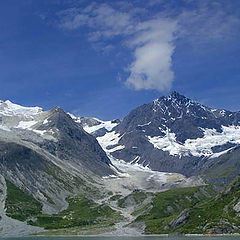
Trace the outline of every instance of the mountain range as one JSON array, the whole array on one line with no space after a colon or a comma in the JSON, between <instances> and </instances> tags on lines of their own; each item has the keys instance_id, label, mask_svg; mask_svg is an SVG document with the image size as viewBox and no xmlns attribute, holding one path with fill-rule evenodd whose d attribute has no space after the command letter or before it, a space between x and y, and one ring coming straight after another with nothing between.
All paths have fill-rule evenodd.
<instances>
[{"instance_id":1,"label":"mountain range","mask_svg":"<svg viewBox=\"0 0 240 240\"><path fill-rule=\"evenodd\" d=\"M48 234L89 234L99 232L111 232L120 233L125 232L134 234L147 233L169 233L178 230L184 233L200 233L195 228L191 229L184 227L192 213L180 204L177 211L170 201L164 216L157 216L162 225L156 229L156 225L152 225L152 210L164 195L158 193L166 190L166 194L178 191L183 191L180 202L188 197L193 204L187 204L194 213L196 204L205 204L220 195L221 191L235 181L240 171L239 157L240 151L240 112L233 112L222 109L213 109L196 102L174 91L169 95L158 98L152 102L141 106L133 110L121 120L117 119L108 121L103 121L95 118L76 116L70 113L65 113L59 106L45 112L41 107L24 107L8 101L0 101L0 236L16 236L20 231L23 235L35 232L42 232ZM210 229L202 227L201 234L210 230L214 233L225 232L224 227L214 226ZM231 227L226 232L238 232L238 228ZM231 197L237 191L238 185L236 183ZM82 206L83 211L79 212L78 206ZM238 209L237 203L232 208ZM231 225L232 218L227 223ZM15 197L17 192L19 197Z\"/></svg>"},{"instance_id":2,"label":"mountain range","mask_svg":"<svg viewBox=\"0 0 240 240\"><path fill-rule=\"evenodd\" d=\"M81 124L84 130L95 136L103 149L117 159L121 159L132 164L138 164L156 171L171 172L175 172L183 174L187 176L198 175L210 168L209 164L219 158L237 151L240 143L240 112L234 112L210 108L191 100L176 92L174 92L168 96L159 98L148 104L145 104L131 111L122 121L116 120L109 122L104 123L96 119L86 118L73 118L77 122Z\"/></svg>"}]
</instances>

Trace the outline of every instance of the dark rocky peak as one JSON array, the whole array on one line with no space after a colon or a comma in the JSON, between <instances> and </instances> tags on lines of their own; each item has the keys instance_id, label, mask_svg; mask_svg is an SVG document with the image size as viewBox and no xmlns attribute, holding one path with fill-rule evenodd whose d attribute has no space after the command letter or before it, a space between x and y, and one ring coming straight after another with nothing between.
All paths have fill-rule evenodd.
<instances>
[{"instance_id":1,"label":"dark rocky peak","mask_svg":"<svg viewBox=\"0 0 240 240\"><path fill-rule=\"evenodd\" d=\"M62 109L58 106L56 106L49 111L52 115L58 116L56 115L61 116L63 116L69 118L71 117L66 113L65 113L63 109Z\"/></svg>"},{"instance_id":2,"label":"dark rocky peak","mask_svg":"<svg viewBox=\"0 0 240 240\"><path fill-rule=\"evenodd\" d=\"M168 96L170 97L178 99L179 98L187 98L183 95L182 95L176 91L174 91Z\"/></svg>"},{"instance_id":3,"label":"dark rocky peak","mask_svg":"<svg viewBox=\"0 0 240 240\"><path fill-rule=\"evenodd\" d=\"M210 108L206 107L201 104L190 99L182 95L177 92L172 92L169 96L164 96L153 101L152 105L154 106L152 107L154 112L159 112L159 111L166 115L175 115L179 113L181 115L177 116L180 117L182 114L193 115L197 116L198 114L202 115L204 112L206 116L206 112L212 114L212 112Z\"/></svg>"},{"instance_id":4,"label":"dark rocky peak","mask_svg":"<svg viewBox=\"0 0 240 240\"><path fill-rule=\"evenodd\" d=\"M80 127L80 125L77 125L73 119L59 107L55 107L49 111L49 116L48 118L49 122L49 126L58 128L59 130L61 129L66 130L66 128L71 128Z\"/></svg>"},{"instance_id":5,"label":"dark rocky peak","mask_svg":"<svg viewBox=\"0 0 240 240\"><path fill-rule=\"evenodd\" d=\"M179 93L175 91L170 94L171 95L161 97L153 101L152 106L153 104L153 111L157 112L159 111L163 113L172 117L172 116L177 114L181 112L182 116L188 117L192 117L204 119L220 119L226 122L226 125L230 118L232 120L229 122L234 122L234 118L240 119L239 118L240 113L238 112L233 112L223 109L216 109L205 106L202 104L188 98L183 95L179 94Z\"/></svg>"},{"instance_id":6,"label":"dark rocky peak","mask_svg":"<svg viewBox=\"0 0 240 240\"><path fill-rule=\"evenodd\" d=\"M63 110L58 106L53 107L50 111L61 112L63 112Z\"/></svg>"},{"instance_id":7,"label":"dark rocky peak","mask_svg":"<svg viewBox=\"0 0 240 240\"><path fill-rule=\"evenodd\" d=\"M163 125L170 127L170 123L177 121L185 117L192 118L207 118L209 114L212 115L210 109L176 92L172 92L170 95L161 97L148 104L145 104L135 109L128 114L123 120L118 127L122 133L127 129L127 131L132 131L136 129L143 128L147 128L149 129L153 127L157 129ZM153 131L150 132L153 133Z\"/></svg>"},{"instance_id":8,"label":"dark rocky peak","mask_svg":"<svg viewBox=\"0 0 240 240\"><path fill-rule=\"evenodd\" d=\"M47 124L42 124L39 130L46 130L54 132L54 137L58 140L54 142L45 142L41 147L45 149L52 154L55 155L61 159L85 166L86 168L90 170L94 173L101 176L115 174L109 166L111 163L106 154L102 149L97 141L94 136L91 135L84 131L80 124L76 123L72 118L59 107L55 107L47 113Z\"/></svg>"},{"instance_id":9,"label":"dark rocky peak","mask_svg":"<svg viewBox=\"0 0 240 240\"><path fill-rule=\"evenodd\" d=\"M204 136L204 129L215 129L220 133L222 130L222 126L239 125L240 117L238 113L222 110L212 109L190 99L176 92L174 92L169 95L161 97L148 104L145 104L137 108L130 112L116 128L116 130L122 134L135 131L141 134L152 136L163 136L167 130L175 133L177 141L183 142L187 139L193 139Z\"/></svg>"},{"instance_id":10,"label":"dark rocky peak","mask_svg":"<svg viewBox=\"0 0 240 240\"><path fill-rule=\"evenodd\" d=\"M183 103L187 103L191 102L193 103L195 102L190 99L179 93L175 91L172 92L172 93L167 96L162 97L164 98L164 99L169 101Z\"/></svg>"},{"instance_id":11,"label":"dark rocky peak","mask_svg":"<svg viewBox=\"0 0 240 240\"><path fill-rule=\"evenodd\" d=\"M167 96L163 96L153 101L157 103L158 102L174 102L180 104L188 104L192 103L193 104L197 102L195 102L181 94L175 91L172 92L172 93Z\"/></svg>"}]
</instances>

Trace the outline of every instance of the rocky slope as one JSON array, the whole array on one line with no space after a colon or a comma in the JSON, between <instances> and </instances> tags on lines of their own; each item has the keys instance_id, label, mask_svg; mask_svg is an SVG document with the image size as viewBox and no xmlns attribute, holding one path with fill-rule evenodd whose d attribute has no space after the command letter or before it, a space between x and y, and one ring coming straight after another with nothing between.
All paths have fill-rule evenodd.
<instances>
[{"instance_id":1,"label":"rocky slope","mask_svg":"<svg viewBox=\"0 0 240 240\"><path fill-rule=\"evenodd\" d=\"M52 213L58 211L67 207L66 197L75 192L78 193L84 192L87 187L95 188L93 183L99 182L97 179L107 175L114 175L114 171L111 168L111 163L106 154L101 148L95 138L87 133L64 112L59 108L55 108L49 111L44 111L40 108L28 108L19 106L8 101L0 103L0 173L6 179L18 186L24 189L44 204L44 212Z\"/></svg>"},{"instance_id":2,"label":"rocky slope","mask_svg":"<svg viewBox=\"0 0 240 240\"><path fill-rule=\"evenodd\" d=\"M221 234L240 233L240 221L239 217L240 207L240 186L239 177L233 182L223 191L215 195L213 190L209 187L186 188L174 190L170 190L156 195L153 199L151 207L147 208L145 206L146 211L140 214L133 224L141 222L145 222L145 233L176 233L176 232L184 234L205 234L209 235L214 234Z\"/></svg>"},{"instance_id":3,"label":"rocky slope","mask_svg":"<svg viewBox=\"0 0 240 240\"><path fill-rule=\"evenodd\" d=\"M221 188L222 187L226 186L227 184L235 179L238 174L239 176L240 168L240 146L237 146L232 148L224 154L218 157L213 158L209 161L207 163L204 167L200 172L201 175L204 176L206 182L207 182Z\"/></svg>"},{"instance_id":4,"label":"rocky slope","mask_svg":"<svg viewBox=\"0 0 240 240\"><path fill-rule=\"evenodd\" d=\"M4 236L10 228L25 233L38 231L40 226L50 230L44 234L90 234L110 231L110 235L116 233L134 233L138 234L142 231L153 233L158 233L155 228L162 232L191 232L191 224L185 228L191 214L189 210L209 200L215 192L211 187L205 186L206 183L214 184L214 189L221 189L237 176L240 172L239 158L240 138L240 113L208 108L173 91L169 96L159 98L132 111L123 120L103 121L95 118L79 117L66 113L58 107L45 111L38 107L24 107L14 104L9 101L0 101L0 173L1 177L0 206L2 229L0 229L0 236ZM154 204L162 203L162 197L167 208L165 216L154 216L158 221L152 221L151 214L155 214ZM36 227L31 227L16 220L24 221ZM171 189L169 193L157 193ZM159 224L166 227L160 229ZM197 232L196 228L192 228L193 232ZM132 230L132 226L139 230ZM127 228L123 226L130 224Z\"/></svg>"},{"instance_id":5,"label":"rocky slope","mask_svg":"<svg viewBox=\"0 0 240 240\"><path fill-rule=\"evenodd\" d=\"M180 174L155 172L138 166L133 166L114 158L103 148L92 134L103 136L119 124L119 120L105 122L97 119L79 118L71 117L58 107L45 111L38 107L24 107L14 104L9 101L0 101L0 173L7 184L6 188L7 198L6 206L2 208L2 216L10 217L36 225L45 227L39 219L43 219L42 214L46 214L49 221L56 218L60 221L56 224L61 227L62 211L68 213L70 206L69 198L73 196L86 197L89 203L93 201L101 206L105 200L116 194L128 195L136 189L155 191L184 186L198 185L203 183L200 179L189 179ZM17 228L19 222L13 221L10 225L21 231L24 229ZM114 211L120 211L110 204L113 209L107 212L114 215ZM9 229L8 221L4 221L4 229ZM76 213L74 220L78 217L80 213ZM93 213L88 210L89 217ZM86 127L91 134L85 131ZM21 196L21 198L14 197Z\"/></svg>"},{"instance_id":6,"label":"rocky slope","mask_svg":"<svg viewBox=\"0 0 240 240\"><path fill-rule=\"evenodd\" d=\"M5 214L5 204L7 196L7 191L6 182L4 178L0 174L0 237L14 237L19 236L17 237L28 235L34 233L34 232L43 231L43 228L31 226L24 222L11 218Z\"/></svg>"},{"instance_id":7,"label":"rocky slope","mask_svg":"<svg viewBox=\"0 0 240 240\"><path fill-rule=\"evenodd\" d=\"M112 125L112 129L106 129L103 124L93 123L90 128L86 121L82 125L85 130L96 136L103 149L114 157L125 161L132 164L138 164L156 171L171 172L175 172L190 176L199 174L201 169L207 169L208 164L214 159L218 158L226 154L240 144L240 112L232 112L224 110L212 109L189 99L176 92L174 92L168 96L159 98L148 104L145 104L131 111L117 126ZM97 132L93 131L97 126ZM102 135L97 134L101 131Z\"/></svg>"}]
</instances>

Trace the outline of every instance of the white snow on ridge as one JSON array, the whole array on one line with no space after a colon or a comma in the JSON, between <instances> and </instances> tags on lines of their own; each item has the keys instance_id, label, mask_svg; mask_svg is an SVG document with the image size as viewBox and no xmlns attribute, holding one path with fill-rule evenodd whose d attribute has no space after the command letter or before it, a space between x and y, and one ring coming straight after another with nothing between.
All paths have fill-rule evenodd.
<instances>
[{"instance_id":1,"label":"white snow on ridge","mask_svg":"<svg viewBox=\"0 0 240 240\"><path fill-rule=\"evenodd\" d=\"M119 145L115 147L107 150L109 152L113 152L124 149L126 147L123 145Z\"/></svg>"},{"instance_id":2,"label":"white snow on ridge","mask_svg":"<svg viewBox=\"0 0 240 240\"><path fill-rule=\"evenodd\" d=\"M142 126L147 126L151 124L151 121L145 124L140 124L137 126L144 127Z\"/></svg>"},{"instance_id":3,"label":"white snow on ridge","mask_svg":"<svg viewBox=\"0 0 240 240\"><path fill-rule=\"evenodd\" d=\"M74 120L76 121L74 122L81 122L80 119L80 117L77 117L71 113L68 112L67 114Z\"/></svg>"},{"instance_id":4,"label":"white snow on ridge","mask_svg":"<svg viewBox=\"0 0 240 240\"><path fill-rule=\"evenodd\" d=\"M0 125L0 129L6 131L12 131L6 126Z\"/></svg>"},{"instance_id":5,"label":"white snow on ridge","mask_svg":"<svg viewBox=\"0 0 240 240\"><path fill-rule=\"evenodd\" d=\"M83 126L83 128L86 132L91 133L92 133L102 128L104 128L109 131L111 131L114 127L118 125L118 123L112 123L112 121L103 121L96 118L93 119L98 120L96 121L100 122L100 124L92 126Z\"/></svg>"},{"instance_id":6,"label":"white snow on ridge","mask_svg":"<svg viewBox=\"0 0 240 240\"><path fill-rule=\"evenodd\" d=\"M111 121L104 121L97 118L89 118L95 120L95 121L100 124L97 124L93 126L88 126L87 124L83 125L83 128L86 132L90 134L100 129L105 128L107 131L111 131L114 127L118 125L120 123L114 123ZM70 113L67 114L76 122L79 123L81 123L81 117L77 117L74 115Z\"/></svg>"},{"instance_id":7,"label":"white snow on ridge","mask_svg":"<svg viewBox=\"0 0 240 240\"><path fill-rule=\"evenodd\" d=\"M37 130L36 129L32 130L32 131L38 134L43 135L48 131L44 130ZM51 133L50 130L49 132Z\"/></svg>"},{"instance_id":8,"label":"white snow on ridge","mask_svg":"<svg viewBox=\"0 0 240 240\"><path fill-rule=\"evenodd\" d=\"M48 119L45 119L43 122L43 124L47 124L49 122Z\"/></svg>"},{"instance_id":9,"label":"white snow on ridge","mask_svg":"<svg viewBox=\"0 0 240 240\"><path fill-rule=\"evenodd\" d=\"M38 122L36 121L20 121L17 127L15 128L28 129L32 129L30 128Z\"/></svg>"},{"instance_id":10,"label":"white snow on ridge","mask_svg":"<svg viewBox=\"0 0 240 240\"><path fill-rule=\"evenodd\" d=\"M222 155L227 153L233 149L235 148L233 147L232 147L228 149L217 153L212 154L210 157L211 159L219 157Z\"/></svg>"},{"instance_id":11,"label":"white snow on ridge","mask_svg":"<svg viewBox=\"0 0 240 240\"><path fill-rule=\"evenodd\" d=\"M19 126L17 126L14 128L26 129L34 132L41 135L44 135L45 133L54 134L54 131L52 129L47 131L48 130L38 130L33 128L34 125L38 123L38 121L30 120L32 121L20 121L18 125ZM46 124L48 121L49 120L44 120L43 124Z\"/></svg>"},{"instance_id":12,"label":"white snow on ridge","mask_svg":"<svg viewBox=\"0 0 240 240\"><path fill-rule=\"evenodd\" d=\"M126 147L122 145L118 146L115 147L111 149L107 149L107 147L118 144L118 143L121 138L120 134L115 132L114 130L113 132L109 132L104 135L105 136L97 137L97 140L103 149L104 151L109 152L113 152L117 150L121 150L122 149Z\"/></svg>"},{"instance_id":13,"label":"white snow on ridge","mask_svg":"<svg viewBox=\"0 0 240 240\"><path fill-rule=\"evenodd\" d=\"M160 149L164 151L168 151L171 155L190 156L194 156L199 157L204 156L209 157L214 154L211 148L216 146L223 145L229 143L240 144L240 126L222 126L222 133L217 132L216 129L204 129L204 137L195 139L187 139L184 144L182 144L176 141L175 133L171 133L168 129L165 133L165 137L156 136L152 137L147 135L149 142L153 144L155 148ZM224 154L224 152L221 153Z\"/></svg>"},{"instance_id":14,"label":"white snow on ridge","mask_svg":"<svg viewBox=\"0 0 240 240\"><path fill-rule=\"evenodd\" d=\"M42 108L38 107L24 107L13 103L8 100L4 102L2 101L0 101L0 114L4 115L5 116L19 116L28 118L34 115L36 115L41 112L42 112Z\"/></svg>"}]
</instances>

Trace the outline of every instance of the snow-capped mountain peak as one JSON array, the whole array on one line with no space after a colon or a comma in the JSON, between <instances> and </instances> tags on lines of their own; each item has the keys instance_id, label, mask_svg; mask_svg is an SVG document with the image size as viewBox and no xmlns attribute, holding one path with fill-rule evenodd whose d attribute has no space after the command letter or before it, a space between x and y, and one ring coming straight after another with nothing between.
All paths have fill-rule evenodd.
<instances>
[{"instance_id":1,"label":"snow-capped mountain peak","mask_svg":"<svg viewBox=\"0 0 240 240\"><path fill-rule=\"evenodd\" d=\"M120 120L116 119L111 121L104 121L97 118L83 117L77 117L74 115L70 113L68 113L75 122L80 124L86 132L87 132L96 136L99 136L105 134L105 133L110 131L120 123Z\"/></svg>"},{"instance_id":2,"label":"snow-capped mountain peak","mask_svg":"<svg viewBox=\"0 0 240 240\"><path fill-rule=\"evenodd\" d=\"M17 116L22 117L29 118L42 112L43 111L42 108L38 107L26 107L19 105L15 104L8 100L4 101L0 101L0 115L9 116Z\"/></svg>"},{"instance_id":3,"label":"snow-capped mountain peak","mask_svg":"<svg viewBox=\"0 0 240 240\"><path fill-rule=\"evenodd\" d=\"M152 109L155 113L156 112L160 111L166 115L170 116L171 115L179 115L178 118L184 117L183 116L183 114L188 115L192 115L196 116L201 115L206 115L206 113L209 113L213 114L210 108L206 107L203 105L184 96L176 92L174 92L167 96L164 96L154 100L152 105Z\"/></svg>"},{"instance_id":4,"label":"snow-capped mountain peak","mask_svg":"<svg viewBox=\"0 0 240 240\"><path fill-rule=\"evenodd\" d=\"M132 164L137 163L155 170L160 170L173 171L187 172L186 166L199 162L204 158L210 159L226 153L236 146L240 145L240 112L232 112L221 109L212 109L188 98L174 91L170 95L161 97L148 104L145 104L133 110L124 118L122 122L109 131L103 132L101 136L95 135L103 149L116 158L121 159ZM96 134L92 130L90 134ZM184 162L180 164L179 159Z\"/></svg>"},{"instance_id":5,"label":"snow-capped mountain peak","mask_svg":"<svg viewBox=\"0 0 240 240\"><path fill-rule=\"evenodd\" d=\"M188 98L183 95L179 94L179 93L175 91L170 94L166 96L163 96L154 100L153 102L156 104L160 102L169 102L181 104L187 105L188 104L192 104L196 103L196 102Z\"/></svg>"}]
</instances>

